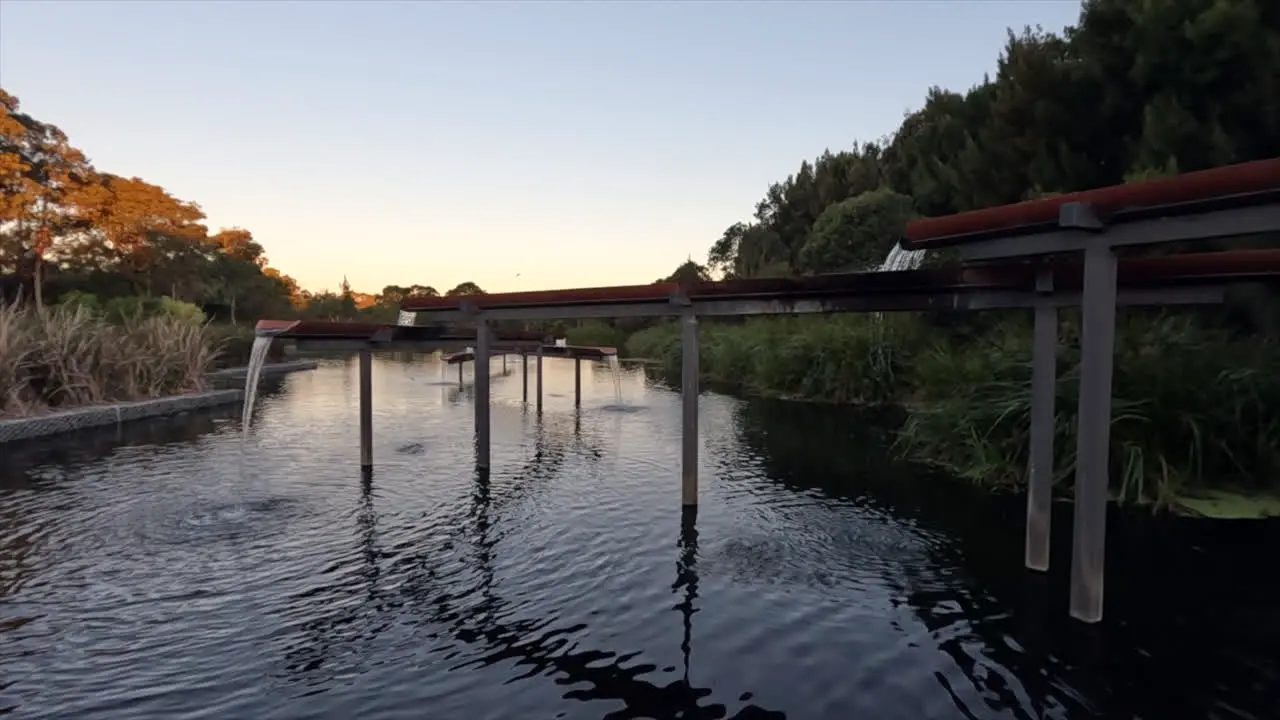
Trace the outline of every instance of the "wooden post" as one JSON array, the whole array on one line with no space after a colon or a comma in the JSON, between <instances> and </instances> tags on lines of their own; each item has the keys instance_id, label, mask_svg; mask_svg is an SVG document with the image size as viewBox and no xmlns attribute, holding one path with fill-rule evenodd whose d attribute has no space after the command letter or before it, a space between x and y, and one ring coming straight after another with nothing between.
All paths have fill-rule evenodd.
<instances>
[{"instance_id":1,"label":"wooden post","mask_svg":"<svg viewBox=\"0 0 1280 720\"><path fill-rule=\"evenodd\" d=\"M1050 562L1050 544L1052 489L1054 470L1054 451L1056 380L1056 354L1058 327L1058 310L1052 303L1053 276L1051 270L1042 270L1037 278L1038 304L1034 307L1033 366L1031 393L1027 513L1024 560L1027 568L1047 572Z\"/></svg>"},{"instance_id":2,"label":"wooden post","mask_svg":"<svg viewBox=\"0 0 1280 720\"><path fill-rule=\"evenodd\" d=\"M683 506L689 507L698 505L698 457L699 453L698 422L699 368L699 334L698 319L689 309L682 318L682 483L681 495Z\"/></svg>"},{"instance_id":3,"label":"wooden post","mask_svg":"<svg viewBox=\"0 0 1280 720\"><path fill-rule=\"evenodd\" d=\"M475 357L475 375L474 386L477 466L482 470L488 470L490 466L490 435L491 431L490 414L490 343L489 330L485 322L481 321L477 323L477 341Z\"/></svg>"},{"instance_id":4,"label":"wooden post","mask_svg":"<svg viewBox=\"0 0 1280 720\"><path fill-rule=\"evenodd\" d=\"M461 387L464 383L464 369L465 361L460 361L458 364L458 382Z\"/></svg>"},{"instance_id":5,"label":"wooden post","mask_svg":"<svg viewBox=\"0 0 1280 720\"><path fill-rule=\"evenodd\" d=\"M582 366L581 358L575 358L574 379L575 407L581 408L581 364Z\"/></svg>"},{"instance_id":6,"label":"wooden post","mask_svg":"<svg viewBox=\"0 0 1280 720\"><path fill-rule=\"evenodd\" d=\"M528 400L528 356L527 352L522 351L521 355L522 359L522 402L527 404Z\"/></svg>"},{"instance_id":7,"label":"wooden post","mask_svg":"<svg viewBox=\"0 0 1280 720\"><path fill-rule=\"evenodd\" d=\"M1107 512L1113 363L1116 304L1117 259L1113 249L1098 243L1086 248L1081 306L1081 356L1078 413L1070 611L1072 617L1088 623L1096 623L1102 619L1104 592L1105 541Z\"/></svg>"},{"instance_id":8,"label":"wooden post","mask_svg":"<svg viewBox=\"0 0 1280 720\"><path fill-rule=\"evenodd\" d=\"M360 463L362 468L371 468L373 464L372 457L372 374L371 350L364 349L359 352L359 422L360 444Z\"/></svg>"},{"instance_id":9,"label":"wooden post","mask_svg":"<svg viewBox=\"0 0 1280 720\"><path fill-rule=\"evenodd\" d=\"M508 373L507 358L507 353L504 352L501 354L502 358L502 372L504 376Z\"/></svg>"},{"instance_id":10,"label":"wooden post","mask_svg":"<svg viewBox=\"0 0 1280 720\"><path fill-rule=\"evenodd\" d=\"M536 354L536 410L540 415L543 409L543 347L539 344Z\"/></svg>"}]
</instances>

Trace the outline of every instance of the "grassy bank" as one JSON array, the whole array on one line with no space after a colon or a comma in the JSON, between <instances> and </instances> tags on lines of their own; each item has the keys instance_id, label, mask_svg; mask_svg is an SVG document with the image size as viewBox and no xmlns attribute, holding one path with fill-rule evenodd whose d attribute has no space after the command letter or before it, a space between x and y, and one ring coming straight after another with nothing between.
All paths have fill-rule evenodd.
<instances>
[{"instance_id":1,"label":"grassy bank","mask_svg":"<svg viewBox=\"0 0 1280 720\"><path fill-rule=\"evenodd\" d=\"M1008 314L970 332L945 331L914 316L763 318L740 323L703 323L700 361L706 379L747 393L842 403L903 405L911 411L897 433L897 450L914 459L941 465L962 478L994 488L1014 488L1026 482L1031 326L1026 314ZM1112 491L1119 502L1202 508L1205 513L1223 514L1224 497L1267 496L1280 480L1280 349L1274 341L1240 338L1188 316L1123 313L1118 321L1112 441ZM1068 495L1074 465L1079 324L1069 316L1061 323L1055 468L1059 491ZM670 377L679 377L679 325L668 323L637 332L626 343L628 354L655 359ZM1236 503L1230 514L1248 513Z\"/></svg>"},{"instance_id":2,"label":"grassy bank","mask_svg":"<svg viewBox=\"0 0 1280 720\"><path fill-rule=\"evenodd\" d=\"M213 367L220 346L216 331L190 312L108 315L82 303L71 303L38 310L16 305L0 305L0 417L22 417L54 409L62 409L196 392L207 389L205 374Z\"/></svg>"}]
</instances>

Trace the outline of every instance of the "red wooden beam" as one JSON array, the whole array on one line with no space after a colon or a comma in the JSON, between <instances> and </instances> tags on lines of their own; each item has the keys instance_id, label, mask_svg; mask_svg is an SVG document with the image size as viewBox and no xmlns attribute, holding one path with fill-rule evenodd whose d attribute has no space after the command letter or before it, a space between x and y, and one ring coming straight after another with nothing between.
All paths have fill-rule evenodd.
<instances>
[{"instance_id":1,"label":"red wooden beam","mask_svg":"<svg viewBox=\"0 0 1280 720\"><path fill-rule=\"evenodd\" d=\"M864 272L781 278L764 278L694 283L681 288L690 301L743 299L780 300L818 296L885 293L923 293L970 289L1018 289L1035 286L1036 265L1016 262L976 266L943 268L893 272ZM1186 254L1122 259L1119 264L1119 282L1123 285L1151 285L1220 280L1280 278L1280 249ZM668 293L642 295L636 291L637 286L621 286L616 294L609 288L492 294L466 298L472 300L484 297L486 302L476 304L481 308L519 308L541 306L571 306L581 304L624 304L640 297L653 301L669 297ZM1070 283L1080 272L1078 261L1054 264L1064 282ZM459 310L461 298L428 298L433 310ZM673 283L643 288L661 287L671 292L681 289ZM558 303L548 298L566 298ZM412 309L426 309L416 305Z\"/></svg>"},{"instance_id":2,"label":"red wooden beam","mask_svg":"<svg viewBox=\"0 0 1280 720\"><path fill-rule=\"evenodd\" d=\"M619 286L471 295L467 296L411 297L403 299L400 308L406 311L421 311L459 308L462 302L470 302L478 308L488 308L514 306L563 305L655 301L665 301L680 287L674 283L656 283L647 285Z\"/></svg>"},{"instance_id":3,"label":"red wooden beam","mask_svg":"<svg viewBox=\"0 0 1280 720\"><path fill-rule=\"evenodd\" d=\"M1125 215L1186 206L1243 196L1268 194L1280 190L1280 157L1138 182L1101 188L939 217L921 219L908 223L903 244L909 248L917 249L956 244L966 239L1002 234L1016 234L1047 226L1056 226L1060 208L1067 203L1087 203L1102 220L1121 221Z\"/></svg>"}]
</instances>

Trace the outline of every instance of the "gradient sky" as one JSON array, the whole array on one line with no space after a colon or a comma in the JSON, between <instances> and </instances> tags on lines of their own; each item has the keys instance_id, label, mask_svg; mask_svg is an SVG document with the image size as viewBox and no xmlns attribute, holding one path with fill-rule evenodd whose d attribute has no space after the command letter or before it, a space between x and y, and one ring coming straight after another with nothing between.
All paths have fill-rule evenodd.
<instances>
[{"instance_id":1,"label":"gradient sky","mask_svg":"<svg viewBox=\"0 0 1280 720\"><path fill-rule=\"evenodd\" d=\"M1039 24L1055 32L1078 17L1077 1L693 2L278 2L92 2L4 0L0 5L0 82L35 117L59 125L102 170L149 180L203 206L212 228L236 225L252 230L276 266L312 290L335 289L345 274L355 289L374 293L387 284L429 283L443 291L466 279L492 291L653 282L690 256L699 261L726 226L748 217L770 184L794 172L802 159L890 134L932 85L965 90L994 69L1008 29Z\"/></svg>"}]
</instances>

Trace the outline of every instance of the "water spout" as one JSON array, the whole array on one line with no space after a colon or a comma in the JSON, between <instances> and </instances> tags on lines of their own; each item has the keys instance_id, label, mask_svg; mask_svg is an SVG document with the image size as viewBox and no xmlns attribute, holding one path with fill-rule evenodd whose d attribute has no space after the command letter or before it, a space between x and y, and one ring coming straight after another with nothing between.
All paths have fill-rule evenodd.
<instances>
[{"instance_id":1,"label":"water spout","mask_svg":"<svg viewBox=\"0 0 1280 720\"><path fill-rule=\"evenodd\" d=\"M256 402L256 398L262 370L272 343L277 332L265 331L259 331L252 346L249 360L246 368L244 388L244 396L242 412L242 433L247 435L251 422L252 413Z\"/></svg>"},{"instance_id":2,"label":"water spout","mask_svg":"<svg viewBox=\"0 0 1280 720\"><path fill-rule=\"evenodd\" d=\"M905 250L900 244L895 243L886 256L877 270L881 272L891 272L918 269L925 258L926 250Z\"/></svg>"},{"instance_id":3,"label":"water spout","mask_svg":"<svg viewBox=\"0 0 1280 720\"><path fill-rule=\"evenodd\" d=\"M620 362L617 354L607 355L607 360L611 373L613 381L615 393L615 402L620 407L623 403Z\"/></svg>"}]
</instances>

